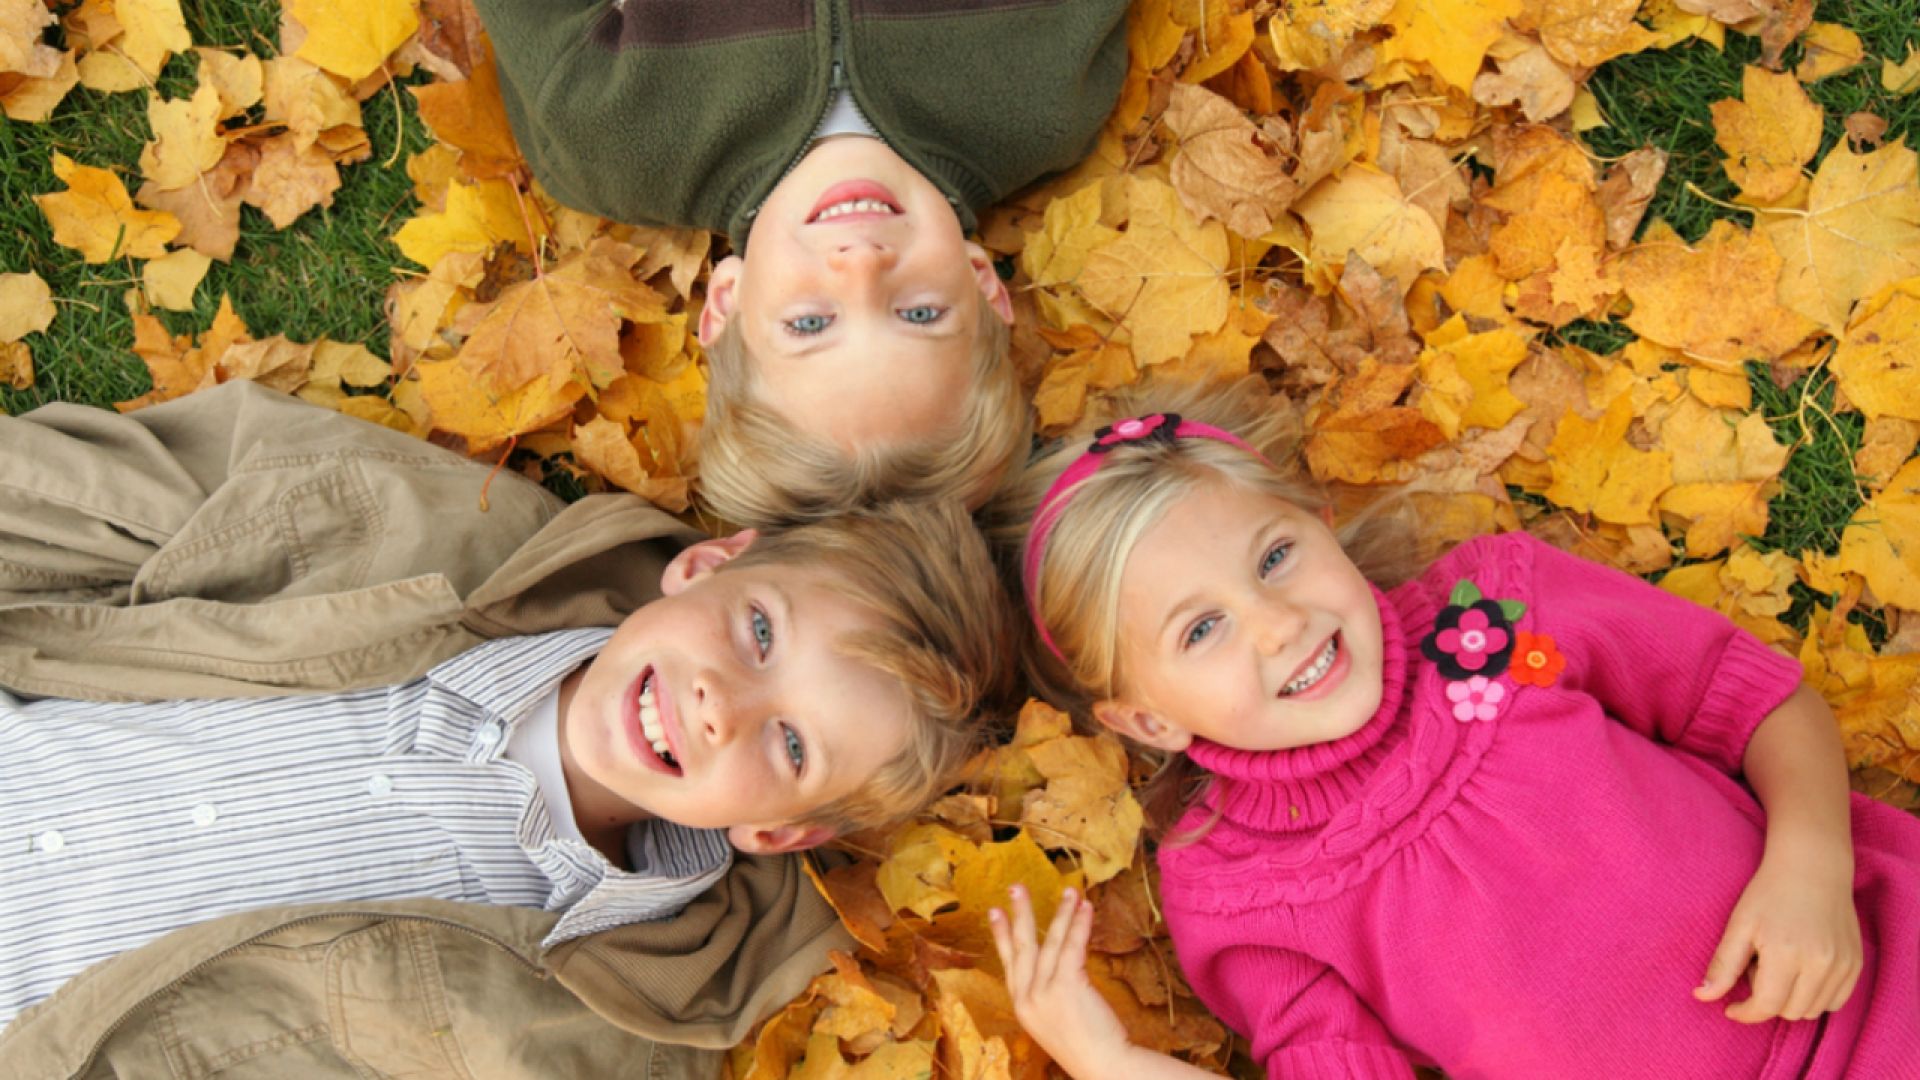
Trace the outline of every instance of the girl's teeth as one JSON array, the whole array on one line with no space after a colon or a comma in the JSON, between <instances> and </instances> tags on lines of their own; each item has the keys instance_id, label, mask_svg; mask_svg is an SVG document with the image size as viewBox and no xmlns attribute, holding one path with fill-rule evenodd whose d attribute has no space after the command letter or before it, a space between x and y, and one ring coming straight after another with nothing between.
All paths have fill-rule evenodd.
<instances>
[{"instance_id":1,"label":"girl's teeth","mask_svg":"<svg viewBox=\"0 0 1920 1080\"><path fill-rule=\"evenodd\" d=\"M1330 639L1312 666L1298 678L1282 688L1281 695L1286 696L1300 693L1314 685L1328 673L1337 654L1337 639Z\"/></svg>"}]
</instances>

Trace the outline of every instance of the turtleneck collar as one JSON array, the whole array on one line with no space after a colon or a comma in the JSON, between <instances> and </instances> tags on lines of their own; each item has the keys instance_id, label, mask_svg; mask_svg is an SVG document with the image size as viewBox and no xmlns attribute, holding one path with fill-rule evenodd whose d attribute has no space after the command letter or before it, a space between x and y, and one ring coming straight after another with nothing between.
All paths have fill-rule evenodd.
<instances>
[{"instance_id":1,"label":"turtleneck collar","mask_svg":"<svg viewBox=\"0 0 1920 1080\"><path fill-rule=\"evenodd\" d=\"M1405 738L1402 704L1409 675L1409 656L1401 619L1388 596L1377 589L1373 590L1382 625L1383 685L1380 705L1373 718L1349 736L1328 742L1278 751L1241 751L1198 739L1187 750L1189 757L1215 777L1205 798L1208 806L1240 824L1266 831L1306 831L1322 825L1359 793L1378 766Z\"/></svg>"}]
</instances>

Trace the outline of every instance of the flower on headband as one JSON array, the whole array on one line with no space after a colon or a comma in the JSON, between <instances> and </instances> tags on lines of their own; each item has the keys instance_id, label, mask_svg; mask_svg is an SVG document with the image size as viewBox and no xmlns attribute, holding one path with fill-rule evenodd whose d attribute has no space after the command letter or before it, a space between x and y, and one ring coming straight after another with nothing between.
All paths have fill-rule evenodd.
<instances>
[{"instance_id":1,"label":"flower on headband","mask_svg":"<svg viewBox=\"0 0 1920 1080\"><path fill-rule=\"evenodd\" d=\"M1104 453L1123 443L1151 440L1173 443L1182 418L1175 413L1156 413L1143 416L1124 419L1099 429L1095 434L1095 439L1088 452L1097 454Z\"/></svg>"}]
</instances>

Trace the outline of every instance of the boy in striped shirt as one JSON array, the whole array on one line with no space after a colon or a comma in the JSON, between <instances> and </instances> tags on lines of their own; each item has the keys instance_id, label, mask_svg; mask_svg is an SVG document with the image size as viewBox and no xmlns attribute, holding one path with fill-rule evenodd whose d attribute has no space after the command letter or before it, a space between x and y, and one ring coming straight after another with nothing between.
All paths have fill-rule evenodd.
<instances>
[{"instance_id":1,"label":"boy in striped shirt","mask_svg":"<svg viewBox=\"0 0 1920 1080\"><path fill-rule=\"evenodd\" d=\"M670 917L724 873L733 852L793 852L912 811L939 791L978 744L980 712L1002 706L1013 688L1008 609L982 542L960 507L890 505L765 537L750 531L690 545L666 567L658 598L612 629L585 629L498 640L467 650L404 685L302 697L126 703L0 698L0 805L18 841L0 862L0 1026L89 964L201 919L277 904L428 897L562 910L548 945L633 921Z\"/></svg>"}]
</instances>

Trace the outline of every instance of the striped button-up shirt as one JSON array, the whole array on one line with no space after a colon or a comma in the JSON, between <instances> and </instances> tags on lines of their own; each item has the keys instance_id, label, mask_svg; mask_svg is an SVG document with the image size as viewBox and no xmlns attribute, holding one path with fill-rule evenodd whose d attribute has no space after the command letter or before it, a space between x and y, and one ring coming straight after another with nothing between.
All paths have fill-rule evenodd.
<instances>
[{"instance_id":1,"label":"striped button-up shirt","mask_svg":"<svg viewBox=\"0 0 1920 1080\"><path fill-rule=\"evenodd\" d=\"M400 686L304 697L129 704L48 700L24 704L0 692L0 1026L88 965L196 921L274 904L430 897L564 911L548 944L630 922L670 916L725 873L732 854L723 833L652 821L633 827L628 846L634 871L622 870L579 839L558 837L534 773L504 755L515 726L553 697L561 680L604 647L610 630L589 629L488 642L435 667L425 677Z\"/></svg>"}]
</instances>

